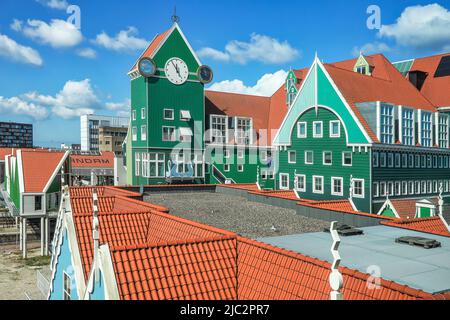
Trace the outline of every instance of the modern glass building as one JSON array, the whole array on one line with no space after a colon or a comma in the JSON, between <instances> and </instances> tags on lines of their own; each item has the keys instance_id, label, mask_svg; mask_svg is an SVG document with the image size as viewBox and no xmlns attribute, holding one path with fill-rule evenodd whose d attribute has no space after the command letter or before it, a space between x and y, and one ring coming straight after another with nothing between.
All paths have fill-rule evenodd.
<instances>
[{"instance_id":1,"label":"modern glass building","mask_svg":"<svg viewBox=\"0 0 450 320\"><path fill-rule=\"evenodd\" d=\"M33 128L32 124L19 123L11 122L0 122L0 147L28 148L33 148Z\"/></svg>"}]
</instances>

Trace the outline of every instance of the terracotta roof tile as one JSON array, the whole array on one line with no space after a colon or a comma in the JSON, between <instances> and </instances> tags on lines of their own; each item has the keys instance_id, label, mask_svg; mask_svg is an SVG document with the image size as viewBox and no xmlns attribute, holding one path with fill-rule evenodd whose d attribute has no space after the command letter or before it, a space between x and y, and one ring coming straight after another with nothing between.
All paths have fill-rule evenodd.
<instances>
[{"instance_id":1,"label":"terracotta roof tile","mask_svg":"<svg viewBox=\"0 0 450 320\"><path fill-rule=\"evenodd\" d=\"M415 71L419 70L427 73L427 76L423 85L420 91L427 99L437 106L442 107L446 107L450 106L450 76L440 77L434 77L435 73L440 62L443 56L450 56L450 53L446 53L444 54L438 55L422 58L415 59L411 67L411 71Z\"/></svg>"},{"instance_id":2,"label":"terracotta roof tile","mask_svg":"<svg viewBox=\"0 0 450 320\"><path fill-rule=\"evenodd\" d=\"M54 173L65 154L64 152L58 152L43 150L33 150L21 149L22 163L23 167L24 187L24 192L43 192L45 187Z\"/></svg>"},{"instance_id":3,"label":"terracotta roof tile","mask_svg":"<svg viewBox=\"0 0 450 320\"><path fill-rule=\"evenodd\" d=\"M328 282L330 263L238 236L232 233L152 210L145 212L99 212L100 243L109 243L121 299L265 299L329 299L330 288ZM370 290L366 284L368 275L360 272L342 267L340 269L344 277L344 287L343 292L346 299L433 299L450 298L444 295L436 296L382 279L379 290ZM92 260L92 213L75 213L73 215L85 275L87 278ZM72 199L72 203L84 201L82 197ZM103 201L110 201L99 197L100 207ZM77 206L84 207L85 203Z\"/></svg>"},{"instance_id":4,"label":"terracotta roof tile","mask_svg":"<svg viewBox=\"0 0 450 320\"><path fill-rule=\"evenodd\" d=\"M6 156L8 155L12 155L14 151L14 148L0 148L0 161L4 161Z\"/></svg>"},{"instance_id":5,"label":"terracotta roof tile","mask_svg":"<svg viewBox=\"0 0 450 320\"><path fill-rule=\"evenodd\" d=\"M414 219L416 214L416 203L420 200L414 199L391 199L390 201L401 219ZM437 205L438 198L429 198L431 199L426 199Z\"/></svg>"},{"instance_id":6,"label":"terracotta roof tile","mask_svg":"<svg viewBox=\"0 0 450 320\"><path fill-rule=\"evenodd\" d=\"M388 226L406 229L421 232L443 236L450 237L450 232L442 221L440 217L431 217L429 218L419 218L407 220L383 221L381 223Z\"/></svg>"}]
</instances>

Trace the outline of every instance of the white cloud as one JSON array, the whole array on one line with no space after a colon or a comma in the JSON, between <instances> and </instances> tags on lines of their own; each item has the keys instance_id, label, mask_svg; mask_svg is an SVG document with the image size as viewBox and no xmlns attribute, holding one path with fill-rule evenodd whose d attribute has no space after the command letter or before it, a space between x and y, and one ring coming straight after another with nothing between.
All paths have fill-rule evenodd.
<instances>
[{"instance_id":1,"label":"white cloud","mask_svg":"<svg viewBox=\"0 0 450 320\"><path fill-rule=\"evenodd\" d=\"M450 44L450 11L436 3L424 6L418 5L405 8L405 9L395 23L390 25L382 25L378 35L381 37L391 38L395 39L396 43L402 46L409 46L416 49L424 49L441 50Z\"/></svg>"},{"instance_id":2,"label":"white cloud","mask_svg":"<svg viewBox=\"0 0 450 320\"><path fill-rule=\"evenodd\" d=\"M24 35L37 42L57 48L73 47L79 44L83 39L82 33L72 24L63 20L53 19L49 24L40 20L28 20L26 25L25 25L18 31L22 31ZM18 25L17 21L12 24Z\"/></svg>"},{"instance_id":3,"label":"white cloud","mask_svg":"<svg viewBox=\"0 0 450 320\"><path fill-rule=\"evenodd\" d=\"M66 82L62 90L54 96L40 94L36 92L30 92L23 95L23 98L31 102L49 107L53 113L62 118L67 119L79 116L82 114L90 113L94 113L94 109L100 108L100 101L93 91L89 78L81 81L76 81L70 80Z\"/></svg>"},{"instance_id":4,"label":"white cloud","mask_svg":"<svg viewBox=\"0 0 450 320\"><path fill-rule=\"evenodd\" d=\"M362 53L366 55L370 55L372 54L389 52L391 50L389 46L387 44L380 42L375 42L371 43L367 43L360 47L355 46L352 51L352 55L356 57L360 55L360 53Z\"/></svg>"},{"instance_id":5,"label":"white cloud","mask_svg":"<svg viewBox=\"0 0 450 320\"><path fill-rule=\"evenodd\" d=\"M24 46L19 44L5 35L0 34L0 56L3 56L13 61L40 66L44 63L38 51L30 47Z\"/></svg>"},{"instance_id":6,"label":"white cloud","mask_svg":"<svg viewBox=\"0 0 450 320\"><path fill-rule=\"evenodd\" d=\"M113 37L110 37L107 33L103 32L97 35L95 40L91 41L99 46L100 46L110 50L119 51L126 51L130 52L143 49L147 47L149 42L145 39L137 37L138 31L135 27L128 27L128 30L122 30Z\"/></svg>"},{"instance_id":7,"label":"white cloud","mask_svg":"<svg viewBox=\"0 0 450 320\"><path fill-rule=\"evenodd\" d=\"M21 31L22 29L23 21L17 19L13 19L13 21L10 25L10 28L15 31Z\"/></svg>"},{"instance_id":8,"label":"white cloud","mask_svg":"<svg viewBox=\"0 0 450 320\"><path fill-rule=\"evenodd\" d=\"M126 111L122 110L120 111L119 111L115 114L119 117L130 117L130 111Z\"/></svg>"},{"instance_id":9,"label":"white cloud","mask_svg":"<svg viewBox=\"0 0 450 320\"><path fill-rule=\"evenodd\" d=\"M272 74L271 73L263 75L257 82L255 86L247 86L240 80L227 80L215 83L208 88L208 90L215 91L248 94L263 96L271 96L284 82L288 73L284 70L280 70Z\"/></svg>"},{"instance_id":10,"label":"white cloud","mask_svg":"<svg viewBox=\"0 0 450 320\"><path fill-rule=\"evenodd\" d=\"M36 2L53 9L61 10L65 10L69 5L67 1L65 0L36 0Z\"/></svg>"},{"instance_id":11,"label":"white cloud","mask_svg":"<svg viewBox=\"0 0 450 320\"><path fill-rule=\"evenodd\" d=\"M97 56L97 54L95 50L91 48L82 48L77 50L77 55L78 55L85 58L90 59L95 59Z\"/></svg>"},{"instance_id":12,"label":"white cloud","mask_svg":"<svg viewBox=\"0 0 450 320\"><path fill-rule=\"evenodd\" d=\"M203 48L198 51L198 55L201 57L215 59L213 60L236 62L240 64L245 64L250 61L257 61L269 64L279 64L288 62L293 60L300 56L300 52L294 48L286 41L281 42L274 38L264 35L252 33L249 42L245 42L236 40L231 41L225 46L225 50L223 52L212 48Z\"/></svg>"},{"instance_id":13,"label":"white cloud","mask_svg":"<svg viewBox=\"0 0 450 320\"><path fill-rule=\"evenodd\" d=\"M48 110L44 107L28 102L16 97L7 98L0 96L0 113L13 114L23 116L28 116L33 118L37 120L41 120L47 118L48 114Z\"/></svg>"},{"instance_id":14,"label":"white cloud","mask_svg":"<svg viewBox=\"0 0 450 320\"><path fill-rule=\"evenodd\" d=\"M127 99L123 102L116 103L114 102L110 102L105 104L106 109L110 110L125 111L126 111L130 109L131 101L130 99Z\"/></svg>"}]
</instances>

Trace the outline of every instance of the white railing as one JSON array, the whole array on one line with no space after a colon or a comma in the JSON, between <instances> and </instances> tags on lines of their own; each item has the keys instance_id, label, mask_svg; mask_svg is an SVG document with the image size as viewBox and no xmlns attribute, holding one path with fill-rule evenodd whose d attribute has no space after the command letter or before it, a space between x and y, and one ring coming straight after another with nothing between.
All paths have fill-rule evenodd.
<instances>
[{"instance_id":1,"label":"white railing","mask_svg":"<svg viewBox=\"0 0 450 320\"><path fill-rule=\"evenodd\" d=\"M45 274L45 271L43 270L36 270L37 282L37 287L41 293L43 297L43 299L47 299L50 287L49 274Z\"/></svg>"}]
</instances>

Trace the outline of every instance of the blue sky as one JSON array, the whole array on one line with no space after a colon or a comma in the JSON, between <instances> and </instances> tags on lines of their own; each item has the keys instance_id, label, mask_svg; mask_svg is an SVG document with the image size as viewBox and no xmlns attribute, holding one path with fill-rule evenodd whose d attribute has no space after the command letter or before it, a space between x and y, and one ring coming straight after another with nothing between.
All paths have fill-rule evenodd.
<instances>
[{"instance_id":1,"label":"blue sky","mask_svg":"<svg viewBox=\"0 0 450 320\"><path fill-rule=\"evenodd\" d=\"M351 58L361 50L368 54L380 51L393 61L450 51L450 1L328 1L324 0L308 1L234 1L159 1L139 0L117 1L93 0L2 0L0 6L0 120L33 122L35 131L35 145L57 146L61 143L79 143L79 114L90 111L100 114L126 114L130 90L127 72L142 51L143 46L158 33L170 28L174 4L181 19L180 25L194 49L198 52L203 63L212 66L215 76L213 89L268 95L274 90L290 67L301 68L311 64L316 50L325 63ZM377 4L381 11L381 30L371 30L365 25L369 15L365 12L370 4ZM69 3L80 7L81 26L79 30L68 23L66 9Z\"/></svg>"}]
</instances>

